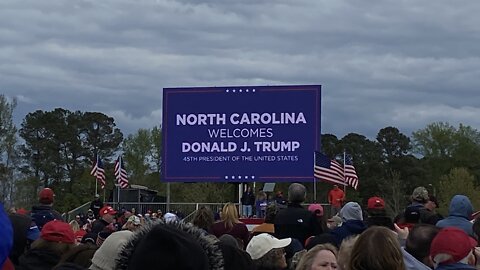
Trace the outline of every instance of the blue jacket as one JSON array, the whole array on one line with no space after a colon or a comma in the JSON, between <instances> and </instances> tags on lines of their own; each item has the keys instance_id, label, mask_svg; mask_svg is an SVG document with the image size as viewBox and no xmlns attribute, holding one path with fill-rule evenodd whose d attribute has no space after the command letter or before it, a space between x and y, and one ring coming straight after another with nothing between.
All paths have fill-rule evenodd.
<instances>
[{"instance_id":1,"label":"blue jacket","mask_svg":"<svg viewBox=\"0 0 480 270\"><path fill-rule=\"evenodd\" d=\"M467 196L461 195L455 195L452 199L450 204L449 211L449 216L446 218L437 222L436 226L441 228L450 227L455 227L459 228L463 230L470 236L474 237L474 234L472 226L473 224L469 221L471 216L473 212L473 208L471 203Z\"/></svg>"},{"instance_id":2,"label":"blue jacket","mask_svg":"<svg viewBox=\"0 0 480 270\"><path fill-rule=\"evenodd\" d=\"M11 222L4 210L4 207L2 203L0 203L0 269L8 256L10 252L13 245L13 230Z\"/></svg>"},{"instance_id":3,"label":"blue jacket","mask_svg":"<svg viewBox=\"0 0 480 270\"><path fill-rule=\"evenodd\" d=\"M401 248L406 268L404 269L409 270L430 270L432 269L419 261L409 253L402 247L403 248Z\"/></svg>"},{"instance_id":4,"label":"blue jacket","mask_svg":"<svg viewBox=\"0 0 480 270\"><path fill-rule=\"evenodd\" d=\"M440 265L434 270L465 270L476 269L476 268L470 265L461 263L454 263L450 264Z\"/></svg>"},{"instance_id":5,"label":"blue jacket","mask_svg":"<svg viewBox=\"0 0 480 270\"><path fill-rule=\"evenodd\" d=\"M330 233L335 237L336 243L339 247L344 239L350 236L361 234L363 231L367 229L367 227L363 221L361 220L349 220L344 222L343 222L341 226L335 229L331 232Z\"/></svg>"}]
</instances>

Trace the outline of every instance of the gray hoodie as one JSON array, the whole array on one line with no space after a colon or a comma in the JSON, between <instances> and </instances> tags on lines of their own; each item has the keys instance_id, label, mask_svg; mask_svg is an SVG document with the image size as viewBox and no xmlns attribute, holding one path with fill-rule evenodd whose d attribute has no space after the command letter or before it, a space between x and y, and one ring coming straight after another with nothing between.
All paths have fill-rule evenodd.
<instances>
[{"instance_id":1,"label":"gray hoodie","mask_svg":"<svg viewBox=\"0 0 480 270\"><path fill-rule=\"evenodd\" d=\"M431 270L431 268L419 261L414 257L406 251L404 247L401 248L404 260L405 266L406 266L406 270Z\"/></svg>"}]
</instances>

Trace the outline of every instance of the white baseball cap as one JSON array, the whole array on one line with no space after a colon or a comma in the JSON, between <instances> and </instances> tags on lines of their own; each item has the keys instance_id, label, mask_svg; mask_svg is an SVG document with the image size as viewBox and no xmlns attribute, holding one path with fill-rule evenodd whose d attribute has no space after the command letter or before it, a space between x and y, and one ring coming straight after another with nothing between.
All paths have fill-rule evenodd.
<instances>
[{"instance_id":1,"label":"white baseball cap","mask_svg":"<svg viewBox=\"0 0 480 270\"><path fill-rule=\"evenodd\" d=\"M256 260L262 257L266 254L273 249L287 247L291 242L291 238L278 239L271 235L267 233L263 233L253 237L247 245L246 252L250 255L253 260Z\"/></svg>"}]
</instances>

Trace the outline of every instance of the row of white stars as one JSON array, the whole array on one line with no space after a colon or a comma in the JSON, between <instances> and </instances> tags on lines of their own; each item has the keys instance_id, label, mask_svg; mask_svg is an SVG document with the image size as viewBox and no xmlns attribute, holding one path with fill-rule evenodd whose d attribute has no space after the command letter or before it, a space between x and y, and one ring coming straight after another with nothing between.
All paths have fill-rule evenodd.
<instances>
[{"instance_id":1,"label":"row of white stars","mask_svg":"<svg viewBox=\"0 0 480 270\"><path fill-rule=\"evenodd\" d=\"M255 176L225 176L225 179L243 179L241 178L246 179L255 179Z\"/></svg>"},{"instance_id":2,"label":"row of white stars","mask_svg":"<svg viewBox=\"0 0 480 270\"><path fill-rule=\"evenodd\" d=\"M237 91L241 93L243 92L247 92L247 93L251 91L252 92L256 92L256 89L254 88L252 89L225 89L225 92L231 92L235 93Z\"/></svg>"}]
</instances>

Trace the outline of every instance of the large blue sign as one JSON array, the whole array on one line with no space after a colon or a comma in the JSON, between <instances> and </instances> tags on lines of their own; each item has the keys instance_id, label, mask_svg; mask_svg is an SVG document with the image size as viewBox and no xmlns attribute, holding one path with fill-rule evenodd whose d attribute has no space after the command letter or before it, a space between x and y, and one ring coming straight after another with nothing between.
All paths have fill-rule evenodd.
<instances>
[{"instance_id":1,"label":"large blue sign","mask_svg":"<svg viewBox=\"0 0 480 270\"><path fill-rule=\"evenodd\" d=\"M321 85L312 86L251 86L192 88L163 88L163 156L162 179L168 182L213 182L217 181L234 182L252 182L313 181L314 150L319 150L320 140L320 122Z\"/></svg>"}]
</instances>

